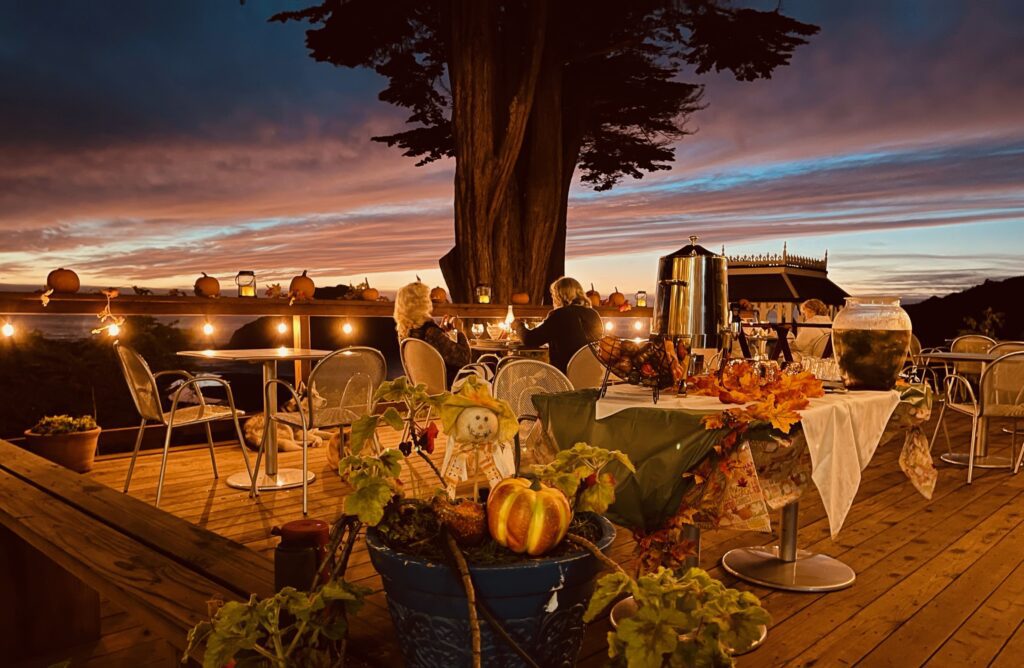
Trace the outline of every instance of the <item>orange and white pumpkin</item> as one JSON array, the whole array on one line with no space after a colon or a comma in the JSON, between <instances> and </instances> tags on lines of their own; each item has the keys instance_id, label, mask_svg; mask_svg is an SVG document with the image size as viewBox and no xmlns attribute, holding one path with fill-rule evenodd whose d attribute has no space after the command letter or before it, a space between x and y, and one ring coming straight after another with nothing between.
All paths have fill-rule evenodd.
<instances>
[{"instance_id":1,"label":"orange and white pumpkin","mask_svg":"<svg viewBox=\"0 0 1024 668\"><path fill-rule=\"evenodd\" d=\"M499 544L517 553L526 553L532 556L542 555L560 543L566 534L573 514L566 496L558 489L522 478L506 478L492 488L487 501L488 528L493 539Z\"/></svg>"}]
</instances>

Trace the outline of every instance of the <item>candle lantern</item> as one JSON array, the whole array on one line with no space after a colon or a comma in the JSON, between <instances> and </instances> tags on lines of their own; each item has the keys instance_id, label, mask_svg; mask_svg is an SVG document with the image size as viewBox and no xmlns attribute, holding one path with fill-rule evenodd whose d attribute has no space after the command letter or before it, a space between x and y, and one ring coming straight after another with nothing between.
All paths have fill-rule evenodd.
<instances>
[{"instance_id":1,"label":"candle lantern","mask_svg":"<svg viewBox=\"0 0 1024 668\"><path fill-rule=\"evenodd\" d=\"M253 271L240 271L235 278L236 285L238 286L238 296L241 297L255 298L257 288L255 275Z\"/></svg>"},{"instance_id":2,"label":"candle lantern","mask_svg":"<svg viewBox=\"0 0 1024 668\"><path fill-rule=\"evenodd\" d=\"M487 284L481 283L475 287L475 292L477 303L484 304L489 304L491 301L491 286Z\"/></svg>"},{"instance_id":3,"label":"candle lantern","mask_svg":"<svg viewBox=\"0 0 1024 668\"><path fill-rule=\"evenodd\" d=\"M647 295L646 291L641 290L636 293L635 298L635 305L638 307L647 307Z\"/></svg>"}]
</instances>

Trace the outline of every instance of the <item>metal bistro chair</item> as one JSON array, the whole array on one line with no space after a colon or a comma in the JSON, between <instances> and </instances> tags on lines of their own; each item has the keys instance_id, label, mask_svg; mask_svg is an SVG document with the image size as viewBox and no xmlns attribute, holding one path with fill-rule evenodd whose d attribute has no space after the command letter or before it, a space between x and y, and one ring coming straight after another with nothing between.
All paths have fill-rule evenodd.
<instances>
[{"instance_id":1,"label":"metal bistro chair","mask_svg":"<svg viewBox=\"0 0 1024 668\"><path fill-rule=\"evenodd\" d=\"M972 429L969 453L967 483L972 482L976 445L981 438L980 423L981 418L1009 418L1015 421L1024 417L1024 350L1001 356L987 366L979 378L977 394L965 376L954 374L946 378L947 407L972 418ZM1011 457L1016 446L1016 431L1011 433ZM1022 457L1018 455L1013 472L1018 472ZM965 397L967 401L953 401L960 397Z\"/></svg>"},{"instance_id":2,"label":"metal bistro chair","mask_svg":"<svg viewBox=\"0 0 1024 668\"><path fill-rule=\"evenodd\" d=\"M439 352L427 342L414 338L405 338L400 343L400 355L404 372L413 384L425 384L430 394L435 395L444 393L448 389L446 368L443 358Z\"/></svg>"},{"instance_id":3,"label":"metal bistro chair","mask_svg":"<svg viewBox=\"0 0 1024 668\"><path fill-rule=\"evenodd\" d=\"M236 409L230 385L226 380L215 376L203 375L195 376L184 370L168 370L153 374L143 357L127 346L115 341L114 347L124 376L141 421L123 491L127 494L147 423L152 422L166 426L166 432L159 475L155 505L159 507L162 495L171 438L174 427L204 424L215 479L219 477L216 463L210 422L229 419L233 421L248 473L253 475L238 418L245 413ZM180 376L184 379L172 395L170 411L165 412L161 404L157 378L172 375ZM201 386L204 382L222 385L226 391L228 406L208 404L202 394ZM198 405L179 408L178 404L185 389L192 387L199 401Z\"/></svg>"},{"instance_id":4,"label":"metal bistro chair","mask_svg":"<svg viewBox=\"0 0 1024 668\"><path fill-rule=\"evenodd\" d=\"M589 346L584 346L574 353L567 365L566 376L574 389L595 388L600 388L604 382L605 368L593 353Z\"/></svg>"},{"instance_id":5,"label":"metal bistro chair","mask_svg":"<svg viewBox=\"0 0 1024 668\"><path fill-rule=\"evenodd\" d=\"M979 362L954 362L951 366L943 362L942 366L944 382L943 391L939 399L942 403L931 441L930 446L934 444L940 428L944 431L947 444L947 454L952 451L947 427L944 420L947 405L954 404L964 405L972 400L973 394L968 394L968 390L973 391L972 383L978 380L983 364ZM992 338L982 335L970 334L958 337L951 342L949 350L953 352L983 353L988 351L996 343ZM956 375L966 380L966 384L951 384L947 378ZM931 366L933 378L938 371ZM953 395L949 394L952 389Z\"/></svg>"},{"instance_id":6,"label":"metal bistro chair","mask_svg":"<svg viewBox=\"0 0 1024 668\"><path fill-rule=\"evenodd\" d=\"M493 396L498 399L505 400L511 405L519 423L531 422L531 429L526 440L530 442L539 419L537 410L532 401L534 394L573 391L573 385L565 375L555 367L542 361L527 359L515 359L502 364L494 378L493 389ZM523 447L521 452L516 452L515 468L519 471L521 455L528 449Z\"/></svg>"},{"instance_id":7,"label":"metal bistro chair","mask_svg":"<svg viewBox=\"0 0 1024 668\"><path fill-rule=\"evenodd\" d=\"M372 411L374 395L386 376L386 360L379 350L368 347L352 347L333 352L320 360L310 372L305 399L301 398L295 387L281 379L268 380L264 386L264 400L270 411L270 423L283 423L302 430L302 486L303 492L302 507L304 516L308 513L308 430L338 428L343 435L344 428ZM279 411L271 400L271 390L276 386L282 387L291 396L297 411ZM258 450L255 469L258 473L273 424L267 424ZM253 477L250 496L258 496L257 479Z\"/></svg>"}]
</instances>

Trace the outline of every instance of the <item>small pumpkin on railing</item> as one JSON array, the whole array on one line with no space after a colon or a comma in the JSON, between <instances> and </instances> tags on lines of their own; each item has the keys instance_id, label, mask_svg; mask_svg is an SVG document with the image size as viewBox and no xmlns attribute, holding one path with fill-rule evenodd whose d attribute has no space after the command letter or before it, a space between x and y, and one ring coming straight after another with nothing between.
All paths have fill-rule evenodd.
<instances>
[{"instance_id":1,"label":"small pumpkin on railing","mask_svg":"<svg viewBox=\"0 0 1024 668\"><path fill-rule=\"evenodd\" d=\"M434 287L429 293L431 301L435 303L443 304L448 302L448 297L446 292L444 288L438 287Z\"/></svg>"},{"instance_id":2,"label":"small pumpkin on railing","mask_svg":"<svg viewBox=\"0 0 1024 668\"><path fill-rule=\"evenodd\" d=\"M573 513L568 500L564 493L556 488L545 485L538 480L531 481L524 478L511 477L503 480L493 487L488 497L487 509L488 527L492 538L499 544L517 553L526 553L532 556L542 555L560 543L567 533Z\"/></svg>"},{"instance_id":3,"label":"small pumpkin on railing","mask_svg":"<svg viewBox=\"0 0 1024 668\"><path fill-rule=\"evenodd\" d=\"M71 294L78 292L80 288L80 279L74 271L63 268L59 268L50 272L47 277L46 282L47 287L56 293Z\"/></svg>"},{"instance_id":4,"label":"small pumpkin on railing","mask_svg":"<svg viewBox=\"0 0 1024 668\"><path fill-rule=\"evenodd\" d=\"M217 278L210 276L203 272L201 277L196 280L194 286L194 291L197 296L206 297L216 297L220 295L221 289L219 281Z\"/></svg>"},{"instance_id":5,"label":"small pumpkin on railing","mask_svg":"<svg viewBox=\"0 0 1024 668\"><path fill-rule=\"evenodd\" d=\"M312 299L315 291L315 285L312 279L307 276L307 270L303 270L302 274L292 277L289 288L289 293L295 297L302 299Z\"/></svg>"},{"instance_id":6,"label":"small pumpkin on railing","mask_svg":"<svg viewBox=\"0 0 1024 668\"><path fill-rule=\"evenodd\" d=\"M530 295L525 292L518 292L511 295L511 303L515 305L526 305L530 303Z\"/></svg>"}]
</instances>

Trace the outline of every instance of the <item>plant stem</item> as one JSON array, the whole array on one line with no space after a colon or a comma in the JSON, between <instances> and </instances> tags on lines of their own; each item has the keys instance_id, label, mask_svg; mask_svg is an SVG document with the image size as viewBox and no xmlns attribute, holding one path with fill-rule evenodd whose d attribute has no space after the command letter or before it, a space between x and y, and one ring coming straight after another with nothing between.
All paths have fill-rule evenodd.
<instances>
[{"instance_id":1,"label":"plant stem","mask_svg":"<svg viewBox=\"0 0 1024 668\"><path fill-rule=\"evenodd\" d=\"M628 573L617 563L608 557L593 543L585 538L574 533L570 532L566 536L569 541L581 546L587 550L605 566L615 571L620 572L628 577Z\"/></svg>"},{"instance_id":2,"label":"plant stem","mask_svg":"<svg viewBox=\"0 0 1024 668\"><path fill-rule=\"evenodd\" d=\"M448 547L454 559L462 581L466 594L468 606L468 614L471 636L472 664L473 668L481 668L481 633L477 610L475 591L464 555L456 542L450 533L446 531L445 536Z\"/></svg>"},{"instance_id":3,"label":"plant stem","mask_svg":"<svg viewBox=\"0 0 1024 668\"><path fill-rule=\"evenodd\" d=\"M437 477L442 487L446 486L445 485L445 481L440 471L423 450L417 448L416 451L423 459L428 465L433 472Z\"/></svg>"}]
</instances>

